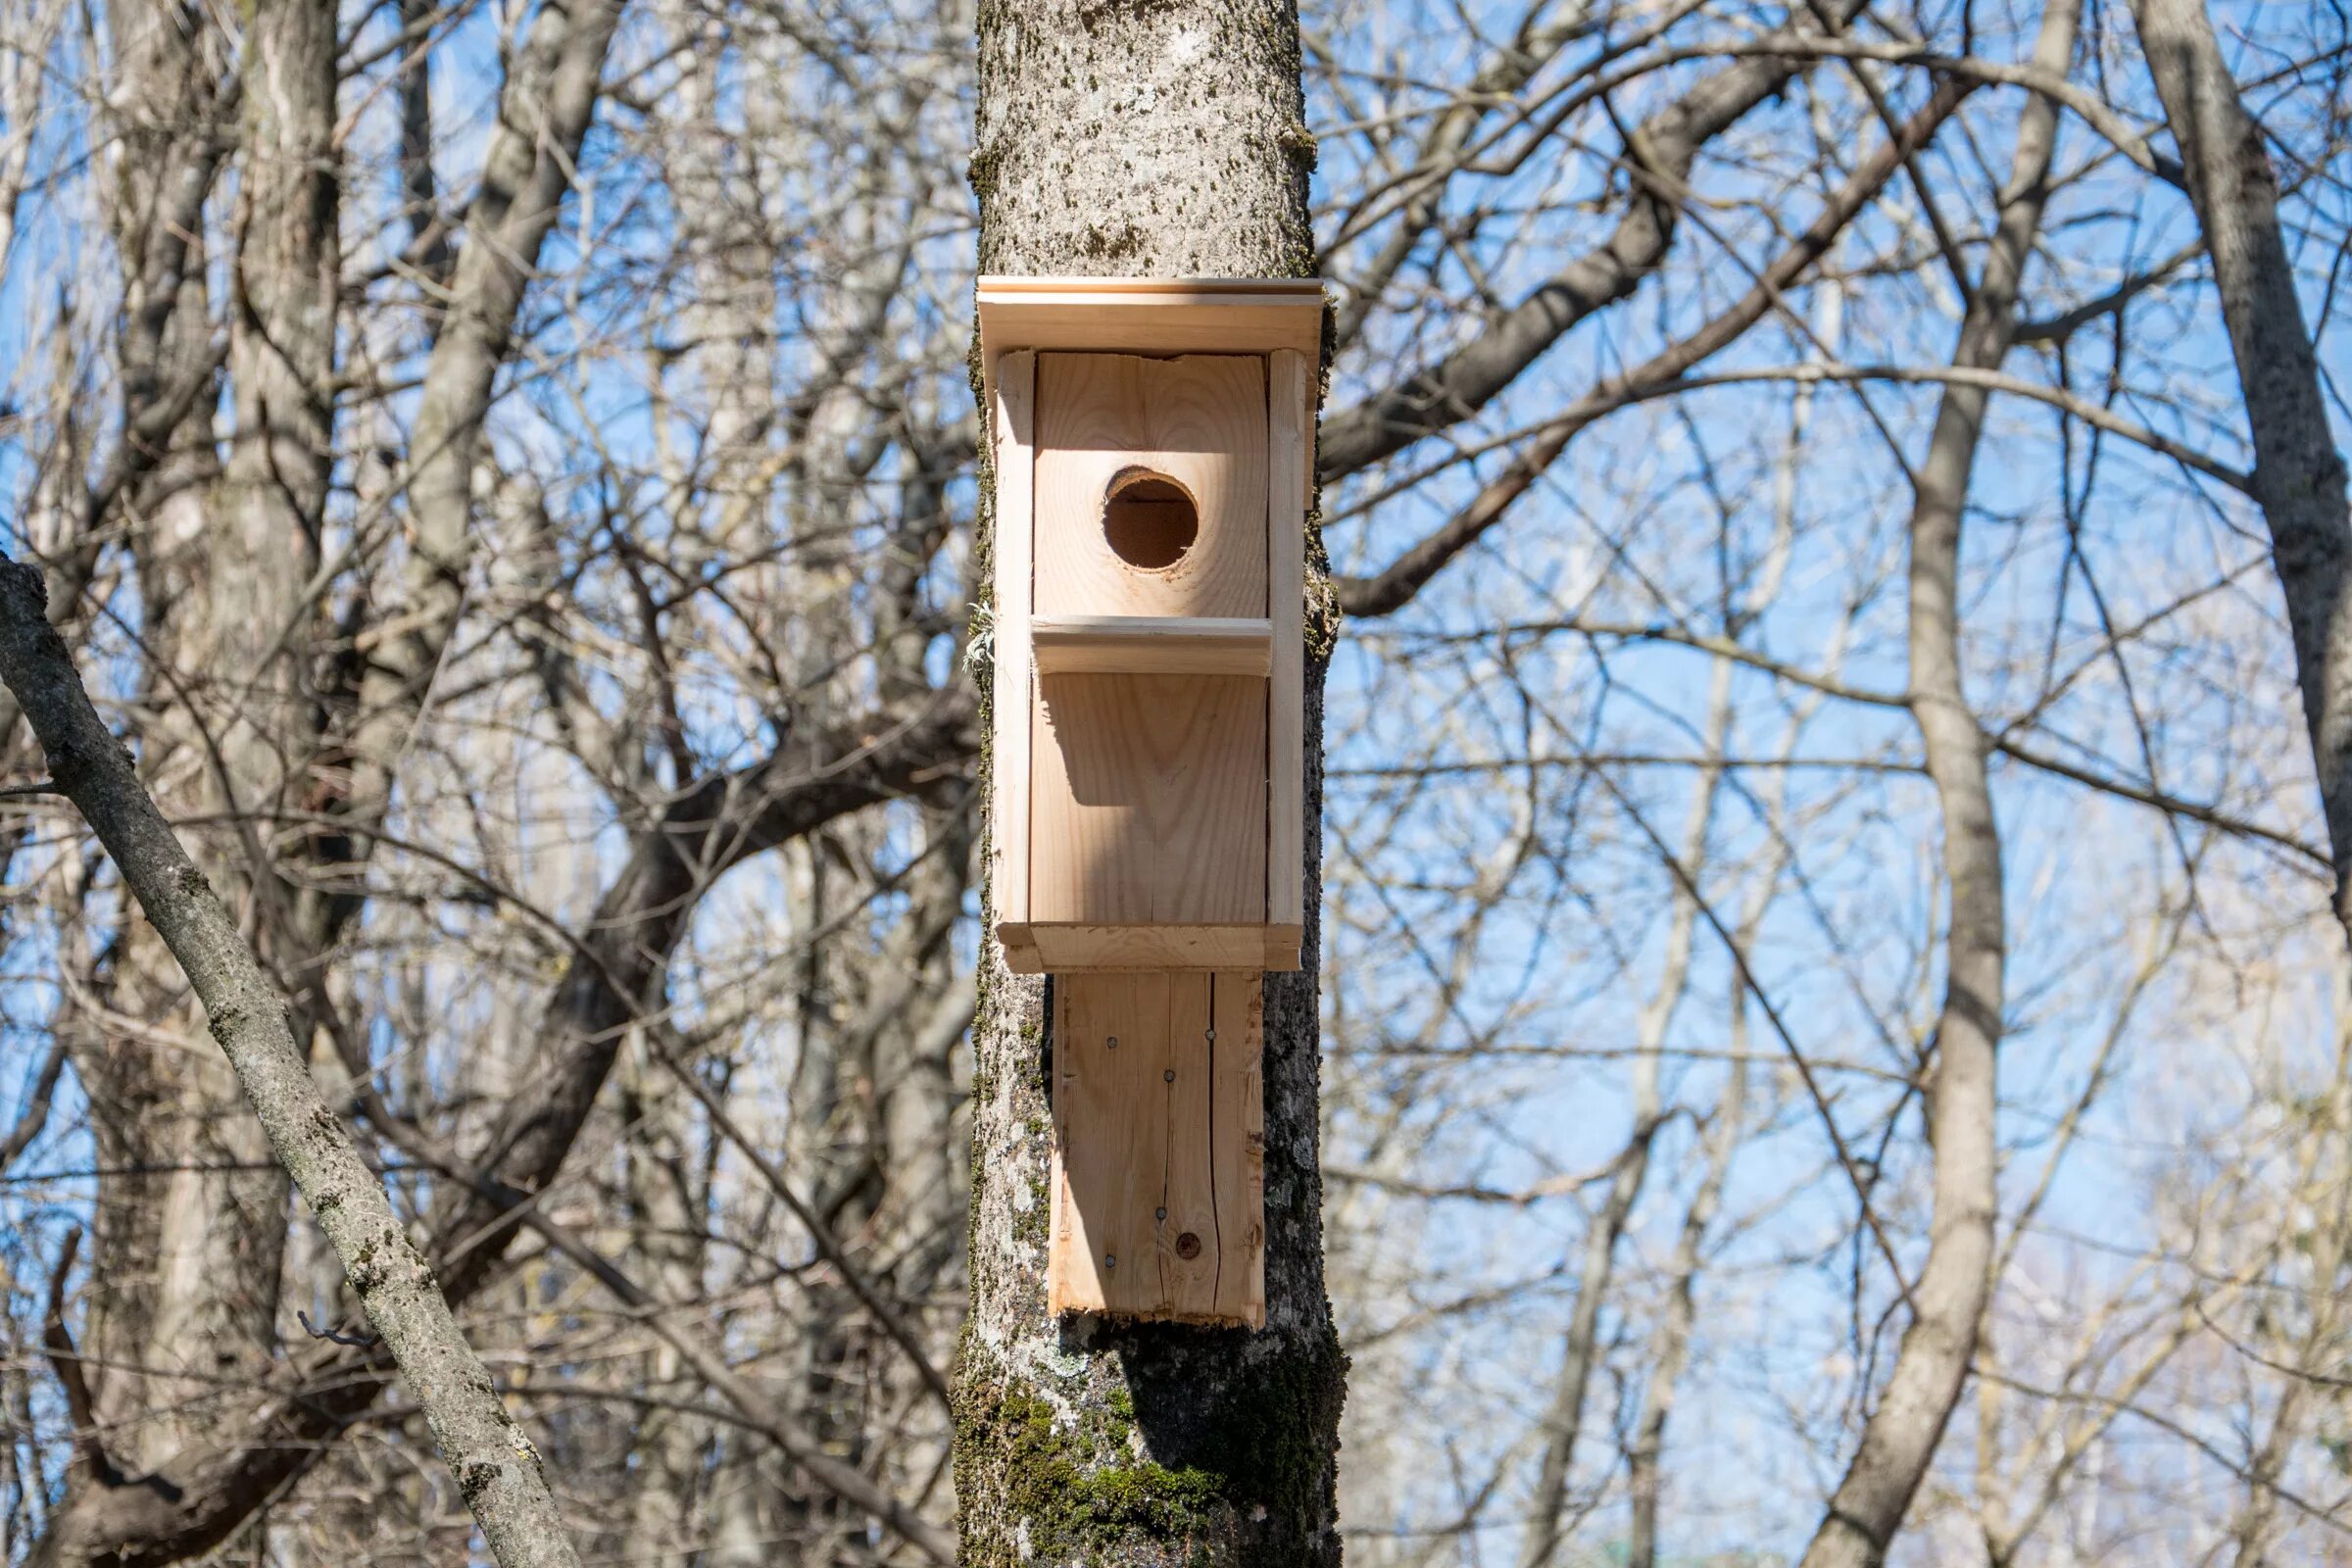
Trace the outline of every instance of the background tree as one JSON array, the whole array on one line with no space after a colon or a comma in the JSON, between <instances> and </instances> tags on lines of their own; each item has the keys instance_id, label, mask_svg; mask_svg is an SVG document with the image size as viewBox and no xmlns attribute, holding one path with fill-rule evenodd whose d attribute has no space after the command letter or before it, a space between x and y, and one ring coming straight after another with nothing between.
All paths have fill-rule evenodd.
<instances>
[{"instance_id":1,"label":"background tree","mask_svg":"<svg viewBox=\"0 0 2352 1568\"><path fill-rule=\"evenodd\" d=\"M1265 270L1319 272L1334 297L1319 526L1342 622L1327 662L1318 1026L1324 1287L1348 1369L1336 1519L1359 1566L1802 1552L1887 1412L1936 1236L1953 938L1943 808L1921 737L1909 567L1921 518L1954 530L1948 662L2000 840L1998 1073L1963 1130L1994 1194L1974 1353L1923 1402L1893 1564L2340 1556L2346 1504L2341 945L2331 857L2237 351L2188 169L2132 7L2086 3L2064 67L2035 65L2041 3L1316 0L1298 15L1311 173L1298 217L1296 121L1261 120L1214 177L1185 162L1132 254L1114 221L1090 270L1226 267L1165 247L1196 231ZM984 572L969 366L976 175L1030 200L1061 184L979 162L980 18L957 3L340 6L323 158L318 86L270 75L291 11L0 1L0 544L34 562L97 703L297 1008L298 1041L564 1491L584 1556L921 1564L956 1549L950 1373L972 1302L1020 1298L969 1275L970 1137L1023 1088L962 1044L985 993L992 1054L1041 998L980 968L976 690L963 665ZM0 801L0 1519L9 1558L334 1564L462 1556L469 1525L412 1407L355 1337L357 1302L203 1065L217 1051L74 816L27 796ZM2277 175L2278 236L2325 396L2339 357L2346 32L2332 6L2210 6L2212 47ZM1091 6L992 44L1072 124L1227 92L1274 105L1260 54ZM2014 250L2021 130L2055 104L2039 225ZM1004 228L1060 267L1126 194ZM1985 394L1960 499L1937 431L1958 387ZM138 1514L84 1473L94 1447L175 1499ZM1091 31L1171 48L1072 79ZM1999 248L2021 256L2008 353L1990 358ZM280 268L333 277L326 340ZM36 781L38 756L5 710L6 781ZM1112 1348L1052 1351L1106 1392Z\"/></svg>"}]
</instances>

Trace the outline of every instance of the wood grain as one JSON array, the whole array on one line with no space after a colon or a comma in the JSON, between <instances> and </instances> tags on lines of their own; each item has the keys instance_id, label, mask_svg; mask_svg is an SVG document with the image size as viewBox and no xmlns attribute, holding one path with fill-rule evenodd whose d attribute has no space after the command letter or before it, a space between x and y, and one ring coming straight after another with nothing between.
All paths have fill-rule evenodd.
<instances>
[{"instance_id":1,"label":"wood grain","mask_svg":"<svg viewBox=\"0 0 2352 1568\"><path fill-rule=\"evenodd\" d=\"M1323 299L1322 284L1312 279L1183 279L982 276L977 287L977 316L985 353L991 357L1009 349L1092 350L1146 354L1218 353L1262 355L1281 347L1310 355L1319 351Z\"/></svg>"},{"instance_id":2,"label":"wood grain","mask_svg":"<svg viewBox=\"0 0 2352 1568\"><path fill-rule=\"evenodd\" d=\"M1265 1313L1263 1167L1264 1152L1262 1078L1263 1021L1263 977L1258 972L1218 974L1211 978L1211 1035L1209 1039L1209 1165L1215 1217L1217 1268L1211 1313L1216 1319L1262 1327Z\"/></svg>"},{"instance_id":3,"label":"wood grain","mask_svg":"<svg viewBox=\"0 0 2352 1568\"><path fill-rule=\"evenodd\" d=\"M1169 1060L1165 1070L1168 1139L1165 1188L1159 1202L1155 1237L1162 1291L1161 1312L1175 1319L1206 1320L1214 1317L1219 1265L1215 1176L1212 1141L1212 1049L1207 1038L1212 1025L1213 976L1204 972L1175 976Z\"/></svg>"},{"instance_id":4,"label":"wood grain","mask_svg":"<svg viewBox=\"0 0 2352 1568\"><path fill-rule=\"evenodd\" d=\"M1050 1219L1049 1308L1154 1316L1166 1305L1156 1253L1157 1213L1165 1190L1169 1097L1163 1075L1170 1061L1171 975L1143 973L1094 976L1082 985L1060 984L1054 1041L1055 1179Z\"/></svg>"},{"instance_id":5,"label":"wood grain","mask_svg":"<svg viewBox=\"0 0 2352 1568\"><path fill-rule=\"evenodd\" d=\"M1029 913L1032 921L1102 925L1263 924L1266 838L1266 682L1237 676L1054 675L1042 677L1032 760Z\"/></svg>"},{"instance_id":6,"label":"wood grain","mask_svg":"<svg viewBox=\"0 0 2352 1568\"><path fill-rule=\"evenodd\" d=\"M1195 356L1163 361L1109 354L1044 354L1037 361L1035 613L1052 616L1108 614L1258 617L1268 613L1264 528L1267 439L1263 360L1240 356ZM1115 555L1104 533L1104 509L1114 485L1140 471L1164 476L1190 494L1199 512L1199 535L1175 564L1155 570L1141 569Z\"/></svg>"},{"instance_id":7,"label":"wood grain","mask_svg":"<svg viewBox=\"0 0 2352 1568\"><path fill-rule=\"evenodd\" d=\"M1267 677L1272 666L1271 624L1263 617L1210 617L1090 615L1035 617L1030 624L1036 670L1042 675L1076 673L1205 674Z\"/></svg>"},{"instance_id":8,"label":"wood grain","mask_svg":"<svg viewBox=\"0 0 2352 1568\"><path fill-rule=\"evenodd\" d=\"M1030 627L1032 613L1034 354L1004 354L995 367L991 414L995 487L992 644L992 771L995 800L990 894L998 920L1016 924L1028 918L1030 878L1029 834L1032 790L1033 684Z\"/></svg>"},{"instance_id":9,"label":"wood grain","mask_svg":"<svg viewBox=\"0 0 2352 1568\"><path fill-rule=\"evenodd\" d=\"M1135 970L1204 971L1239 969L1295 969L1298 966L1299 927L1271 928L1258 924L1138 925L1027 923L999 925L997 932L1012 973L1054 974Z\"/></svg>"},{"instance_id":10,"label":"wood grain","mask_svg":"<svg viewBox=\"0 0 2352 1568\"><path fill-rule=\"evenodd\" d=\"M1266 920L1275 925L1301 925L1304 878L1303 766L1304 549L1305 513L1311 493L1311 433L1313 385L1307 356L1284 349L1269 360L1268 514L1267 547L1271 661L1267 726L1268 807Z\"/></svg>"},{"instance_id":11,"label":"wood grain","mask_svg":"<svg viewBox=\"0 0 2352 1568\"><path fill-rule=\"evenodd\" d=\"M1067 977L1057 982L1054 1038L1054 1159L1051 1200L1048 1298L1052 1311L1263 1327L1262 977L1253 971L1212 974L1122 973Z\"/></svg>"}]
</instances>

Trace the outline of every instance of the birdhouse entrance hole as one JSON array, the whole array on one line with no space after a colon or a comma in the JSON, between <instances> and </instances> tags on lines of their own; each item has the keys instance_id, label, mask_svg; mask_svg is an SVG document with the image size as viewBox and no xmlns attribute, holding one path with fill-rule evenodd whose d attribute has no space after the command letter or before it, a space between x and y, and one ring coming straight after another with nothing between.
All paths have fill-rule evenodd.
<instances>
[{"instance_id":1,"label":"birdhouse entrance hole","mask_svg":"<svg viewBox=\"0 0 2352 1568\"><path fill-rule=\"evenodd\" d=\"M1194 497L1176 479L1146 469L1126 469L1116 476L1105 499L1103 529L1109 548L1124 563L1141 570L1160 570L1174 565L1192 546L1200 534L1200 512Z\"/></svg>"}]
</instances>

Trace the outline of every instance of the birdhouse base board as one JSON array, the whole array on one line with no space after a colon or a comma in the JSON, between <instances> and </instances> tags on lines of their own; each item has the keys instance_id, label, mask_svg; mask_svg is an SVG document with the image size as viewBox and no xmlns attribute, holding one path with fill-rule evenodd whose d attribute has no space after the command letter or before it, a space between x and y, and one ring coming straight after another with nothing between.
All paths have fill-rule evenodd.
<instances>
[{"instance_id":1,"label":"birdhouse base board","mask_svg":"<svg viewBox=\"0 0 2352 1568\"><path fill-rule=\"evenodd\" d=\"M997 929L1010 971L1023 974L1058 974L1147 969L1191 972L1240 970L1288 972L1299 969L1302 933L1299 925L1221 924L1168 925L1108 925L1021 921L1000 923Z\"/></svg>"},{"instance_id":2,"label":"birdhouse base board","mask_svg":"<svg viewBox=\"0 0 2352 1568\"><path fill-rule=\"evenodd\" d=\"M1262 976L1256 972L1152 973L1056 974L1053 1060L1054 1147L1048 1285L1051 1310L1120 1318L1264 1326Z\"/></svg>"}]
</instances>

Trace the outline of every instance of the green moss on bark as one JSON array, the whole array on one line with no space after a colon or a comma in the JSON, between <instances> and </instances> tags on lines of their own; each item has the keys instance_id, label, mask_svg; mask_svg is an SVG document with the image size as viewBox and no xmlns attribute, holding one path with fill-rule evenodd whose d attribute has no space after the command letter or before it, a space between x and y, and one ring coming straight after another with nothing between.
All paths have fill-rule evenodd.
<instances>
[{"instance_id":1,"label":"green moss on bark","mask_svg":"<svg viewBox=\"0 0 2352 1568\"><path fill-rule=\"evenodd\" d=\"M1104 1565L1134 1561L1134 1544L1148 1541L1161 1554L1172 1544L1203 1565L1232 1559L1214 1551L1222 1478L1195 1467L1170 1468L1147 1459L1115 1458L1132 1450L1132 1420L1106 1402L1070 1424L1061 1420L1052 1402L1015 1385L967 1385L956 1415L963 1453L987 1455L1011 1482L995 1500L996 1518L964 1522L962 1559L968 1568L1005 1564Z\"/></svg>"},{"instance_id":2,"label":"green moss on bark","mask_svg":"<svg viewBox=\"0 0 2352 1568\"><path fill-rule=\"evenodd\" d=\"M975 1368L967 1333L956 1412L958 1465L976 1465L996 1483L962 1488L961 1541L965 1568L1006 1568L1017 1563L1066 1568L1183 1564L1188 1568L1310 1568L1339 1561L1331 1441L1344 1396L1347 1359L1329 1326L1307 1345L1283 1347L1240 1331L1142 1324L1096 1331L1092 1354L1064 1390L1044 1391L997 1367Z\"/></svg>"}]
</instances>

